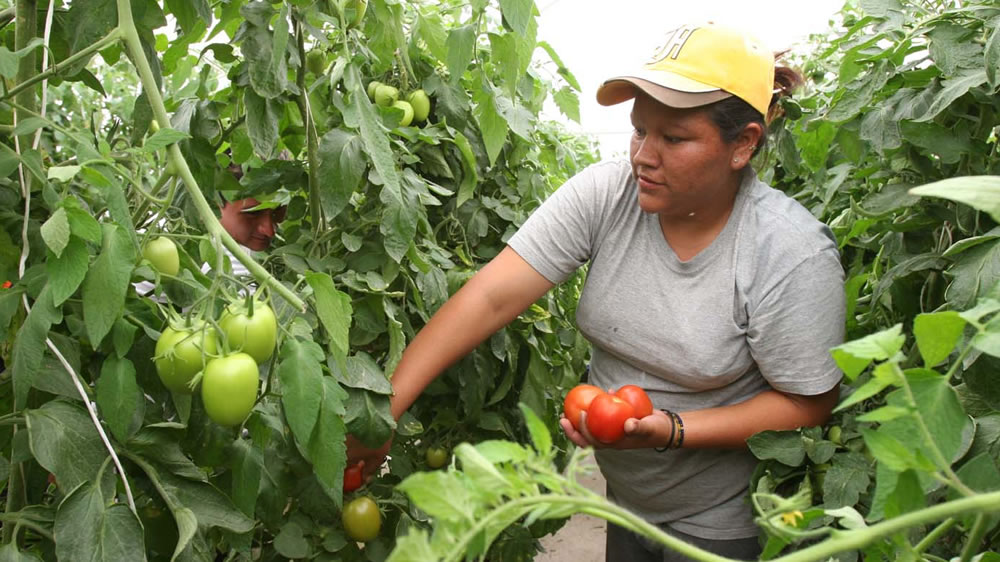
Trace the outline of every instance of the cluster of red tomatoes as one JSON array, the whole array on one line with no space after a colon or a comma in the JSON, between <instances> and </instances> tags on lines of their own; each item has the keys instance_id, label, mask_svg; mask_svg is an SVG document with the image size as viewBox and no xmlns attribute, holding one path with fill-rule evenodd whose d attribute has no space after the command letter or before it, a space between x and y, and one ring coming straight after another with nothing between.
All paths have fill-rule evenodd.
<instances>
[{"instance_id":1,"label":"cluster of red tomatoes","mask_svg":"<svg viewBox=\"0 0 1000 562\"><path fill-rule=\"evenodd\" d=\"M613 443L623 437L625 421L630 418L642 418L652 414L653 406L649 397L641 387L634 385L626 385L611 393L589 384L581 384L570 390L564 401L564 414L577 430L581 430L581 413L586 412L586 428L594 438L604 443Z\"/></svg>"}]
</instances>

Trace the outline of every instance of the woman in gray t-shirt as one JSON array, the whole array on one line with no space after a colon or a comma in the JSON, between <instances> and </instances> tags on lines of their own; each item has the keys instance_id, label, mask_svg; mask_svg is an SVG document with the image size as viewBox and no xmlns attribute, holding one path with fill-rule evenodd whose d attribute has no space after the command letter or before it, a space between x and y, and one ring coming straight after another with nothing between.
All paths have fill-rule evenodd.
<instances>
[{"instance_id":1,"label":"woman in gray t-shirt","mask_svg":"<svg viewBox=\"0 0 1000 562\"><path fill-rule=\"evenodd\" d=\"M651 416L626 421L625 438L606 446L562 420L562 428L578 446L595 446L610 498L687 541L721 555L756 558L760 551L746 492L755 461L746 448L746 439L759 431L824 424L835 404L840 374L828 351L842 341L844 318L843 272L833 234L796 202L759 181L748 163L766 140L766 118L780 95L798 83L798 76L786 69L775 70L773 55L751 37L718 25L678 27L639 72L606 80L596 94L604 106L633 100L630 159L593 165L560 188L526 221L504 249L437 312L409 345L393 375L392 413L398 418L434 378L586 263L590 265L577 313L578 326L593 346L590 382L605 389L634 383L646 389L656 408ZM609 524L607 560L683 560ZM386 453L350 446L349 457L376 468Z\"/></svg>"}]
</instances>

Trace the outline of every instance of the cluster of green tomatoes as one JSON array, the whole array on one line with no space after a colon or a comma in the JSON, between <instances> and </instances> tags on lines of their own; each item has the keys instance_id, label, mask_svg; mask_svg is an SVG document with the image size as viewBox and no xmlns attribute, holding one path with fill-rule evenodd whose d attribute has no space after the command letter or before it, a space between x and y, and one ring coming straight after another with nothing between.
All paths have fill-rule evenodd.
<instances>
[{"instance_id":1,"label":"cluster of green tomatoes","mask_svg":"<svg viewBox=\"0 0 1000 562\"><path fill-rule=\"evenodd\" d=\"M196 318L172 319L162 332L155 346L154 362L158 376L166 388L175 393L192 394L200 382L202 399L206 413L214 422L224 426L236 426L244 421L256 403L260 378L258 365L269 360L273 355L277 340L277 320L270 306L256 299L230 302L216 322L212 323ZM176 275L179 270L179 260L176 247L170 239L161 237L153 240L143 248L143 256L161 273ZM223 338L225 345L220 345L220 330Z\"/></svg>"},{"instance_id":2,"label":"cluster of green tomatoes","mask_svg":"<svg viewBox=\"0 0 1000 562\"><path fill-rule=\"evenodd\" d=\"M403 111L403 116L399 123L401 127L408 126L412 123L422 123L427 120L430 110L430 99L427 93L421 88L410 92L405 99L400 99L400 92L398 88L378 81L371 81L367 87L367 93L369 97L376 105L384 107L393 107Z\"/></svg>"}]
</instances>

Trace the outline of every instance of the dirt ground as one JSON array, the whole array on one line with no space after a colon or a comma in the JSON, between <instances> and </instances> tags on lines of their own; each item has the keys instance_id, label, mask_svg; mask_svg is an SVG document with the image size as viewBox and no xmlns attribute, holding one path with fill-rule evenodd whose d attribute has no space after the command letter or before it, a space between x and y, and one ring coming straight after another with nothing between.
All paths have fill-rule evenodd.
<instances>
[{"instance_id":1,"label":"dirt ground","mask_svg":"<svg viewBox=\"0 0 1000 562\"><path fill-rule=\"evenodd\" d=\"M602 519L582 514L577 514L571 518L559 532L544 538L541 542L546 551L535 557L535 562L604 562L605 551L606 522ZM605 482L591 456L588 462L594 465L591 473L580 481L593 491L603 494L605 490Z\"/></svg>"}]
</instances>

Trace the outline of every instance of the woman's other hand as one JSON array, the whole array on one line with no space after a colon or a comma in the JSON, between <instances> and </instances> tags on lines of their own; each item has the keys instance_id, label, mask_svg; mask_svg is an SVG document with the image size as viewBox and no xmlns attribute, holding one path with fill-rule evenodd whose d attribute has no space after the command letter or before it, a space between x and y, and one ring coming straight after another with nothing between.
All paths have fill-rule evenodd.
<instances>
[{"instance_id":1,"label":"woman's other hand","mask_svg":"<svg viewBox=\"0 0 1000 562\"><path fill-rule=\"evenodd\" d=\"M624 428L624 437L612 443L603 443L592 436L588 430L586 420L587 412L582 412L580 430L576 429L565 416L561 418L560 425L571 441L579 447L607 448L620 449L654 448L667 446L673 429L673 422L670 417L660 410L655 410L651 415L640 418L630 418L625 421Z\"/></svg>"}]
</instances>

